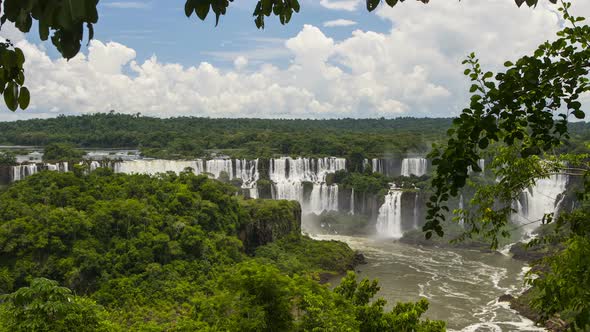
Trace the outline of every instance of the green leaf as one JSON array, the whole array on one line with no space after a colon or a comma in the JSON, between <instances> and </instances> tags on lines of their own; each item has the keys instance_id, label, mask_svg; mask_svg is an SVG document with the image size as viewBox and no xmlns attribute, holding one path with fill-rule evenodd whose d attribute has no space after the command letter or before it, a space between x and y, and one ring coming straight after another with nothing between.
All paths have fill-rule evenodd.
<instances>
[{"instance_id":1,"label":"green leaf","mask_svg":"<svg viewBox=\"0 0 590 332\"><path fill-rule=\"evenodd\" d=\"M489 144L489 140L485 137L481 139L478 144L479 148L482 149L482 150L487 148Z\"/></svg>"},{"instance_id":2,"label":"green leaf","mask_svg":"<svg viewBox=\"0 0 590 332\"><path fill-rule=\"evenodd\" d=\"M29 90L25 87L22 87L20 90L20 94L18 100L20 108L24 110L25 109L29 106L30 100L30 94Z\"/></svg>"},{"instance_id":3,"label":"green leaf","mask_svg":"<svg viewBox=\"0 0 590 332\"><path fill-rule=\"evenodd\" d=\"M386 2L390 7L394 7L397 4L398 0L386 0Z\"/></svg>"},{"instance_id":4,"label":"green leaf","mask_svg":"<svg viewBox=\"0 0 590 332\"><path fill-rule=\"evenodd\" d=\"M188 17L192 16L190 15L195 11L196 3L195 5L195 0L187 0L184 7L185 11L185 15Z\"/></svg>"},{"instance_id":5,"label":"green leaf","mask_svg":"<svg viewBox=\"0 0 590 332\"><path fill-rule=\"evenodd\" d=\"M85 1L81 0L67 0L69 3L70 11L72 19L72 21L76 22L84 18L86 15Z\"/></svg>"},{"instance_id":6,"label":"green leaf","mask_svg":"<svg viewBox=\"0 0 590 332\"><path fill-rule=\"evenodd\" d=\"M370 12L376 9L378 6L380 2L380 0L366 0L366 7L369 12Z\"/></svg>"},{"instance_id":7,"label":"green leaf","mask_svg":"<svg viewBox=\"0 0 590 332\"><path fill-rule=\"evenodd\" d=\"M4 92L4 99L7 107L12 111L16 111L18 107L18 86L13 82L9 82L7 87Z\"/></svg>"},{"instance_id":8,"label":"green leaf","mask_svg":"<svg viewBox=\"0 0 590 332\"><path fill-rule=\"evenodd\" d=\"M25 58L24 54L20 48L15 48L14 52L15 52L16 59L16 63L18 67L22 68L22 67L25 62Z\"/></svg>"},{"instance_id":9,"label":"green leaf","mask_svg":"<svg viewBox=\"0 0 590 332\"><path fill-rule=\"evenodd\" d=\"M195 7L195 11L197 15L201 20L205 20L209 12L210 8L210 2L207 0L196 0L199 2L197 2Z\"/></svg>"},{"instance_id":10,"label":"green leaf","mask_svg":"<svg viewBox=\"0 0 590 332\"><path fill-rule=\"evenodd\" d=\"M576 110L571 113L578 119L584 119L585 117L585 113L583 111L579 110Z\"/></svg>"}]
</instances>

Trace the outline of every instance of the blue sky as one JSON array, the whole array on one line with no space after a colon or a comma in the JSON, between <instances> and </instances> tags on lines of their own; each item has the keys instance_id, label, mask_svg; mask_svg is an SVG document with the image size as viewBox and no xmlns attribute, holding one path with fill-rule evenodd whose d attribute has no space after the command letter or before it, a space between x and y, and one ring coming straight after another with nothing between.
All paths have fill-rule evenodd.
<instances>
[{"instance_id":1,"label":"blue sky","mask_svg":"<svg viewBox=\"0 0 590 332\"><path fill-rule=\"evenodd\" d=\"M513 0L432 1L427 5L414 1L405 1L392 9L382 5L373 13L367 13L362 0L301 0L301 13L295 14L288 25L282 26L275 17L267 18L265 30L257 30L253 21L254 0L235 0L216 28L213 16L203 22L194 16L189 19L184 14L184 1L151 1L101 0L99 7L100 19L95 28L95 39L76 57L69 61L62 60L49 42L41 43L35 33L22 34L8 24L3 27L0 36L9 38L22 48L27 58L25 68L32 101L28 110L15 113L0 111L0 121L111 111L165 117L180 116L292 118L393 117L407 116L427 117L445 117L457 115L467 102L469 82L464 77L461 62L467 54L475 50L486 69L498 70L506 60L513 60L534 50L541 42L553 38L562 25L555 6L544 0L537 8L516 8ZM590 17L590 1L574 2L574 13Z\"/></svg>"},{"instance_id":2,"label":"blue sky","mask_svg":"<svg viewBox=\"0 0 590 332\"><path fill-rule=\"evenodd\" d=\"M324 22L341 19L355 21L355 25L333 27L324 29L324 33L338 41L349 37L352 31L361 27L365 30L385 32L391 28L391 24L366 10L327 10L316 1L303 1L300 14L294 14L289 24L282 26L276 17L267 17L265 29L257 29L254 23L252 13L257 1L249 0L241 0L231 3L227 15L220 17L220 24L215 28L213 13L203 22L194 15L187 19L184 13L184 2L165 0L139 1L122 1L102 0L99 4L100 19L95 28L95 39L105 41L116 41L134 49L137 53L137 60L142 61L156 54L160 61L179 63L186 66L196 65L204 61L220 66L232 66L234 55L244 53L253 54L279 65L286 65L289 59L281 49L285 41L298 33L305 23L321 27ZM47 47L52 57L58 57L57 52L47 42ZM29 40L40 42L34 35Z\"/></svg>"}]
</instances>

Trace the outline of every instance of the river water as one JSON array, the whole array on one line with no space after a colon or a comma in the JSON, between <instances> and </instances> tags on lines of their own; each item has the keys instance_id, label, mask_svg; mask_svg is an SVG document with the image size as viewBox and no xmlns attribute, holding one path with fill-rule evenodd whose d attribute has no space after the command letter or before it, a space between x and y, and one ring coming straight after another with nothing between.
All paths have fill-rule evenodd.
<instances>
[{"instance_id":1,"label":"river water","mask_svg":"<svg viewBox=\"0 0 590 332\"><path fill-rule=\"evenodd\" d=\"M497 302L498 297L504 294L516 295L524 290L523 277L528 268L524 263L498 253L484 253L473 250L459 249L427 248L405 244L388 240L357 237L326 235L317 235L313 238L324 240L332 239L345 242L352 248L360 251L366 256L367 264L358 266L357 273L360 278L378 279L381 289L377 296L387 299L389 307L398 301L415 301L422 297L426 297L430 303L426 318L445 320L449 331L545 331L535 326L533 322L519 315L508 307L508 303Z\"/></svg>"}]
</instances>

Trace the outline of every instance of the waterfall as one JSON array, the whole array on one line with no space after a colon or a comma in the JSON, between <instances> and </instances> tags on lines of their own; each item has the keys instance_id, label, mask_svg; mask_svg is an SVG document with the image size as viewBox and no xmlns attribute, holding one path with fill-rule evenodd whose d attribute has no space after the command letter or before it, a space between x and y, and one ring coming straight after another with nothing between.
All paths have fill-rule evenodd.
<instances>
[{"instance_id":1,"label":"waterfall","mask_svg":"<svg viewBox=\"0 0 590 332\"><path fill-rule=\"evenodd\" d=\"M235 159L235 178L241 179L242 183L241 188L247 190L250 198L258 198L257 182L259 179L259 175L258 166L259 160L257 159L253 160L239 159Z\"/></svg>"},{"instance_id":2,"label":"waterfall","mask_svg":"<svg viewBox=\"0 0 590 332\"><path fill-rule=\"evenodd\" d=\"M12 182L21 180L28 176L30 176L37 173L38 169L37 164L27 164L23 165L11 166L11 180Z\"/></svg>"},{"instance_id":3,"label":"waterfall","mask_svg":"<svg viewBox=\"0 0 590 332\"><path fill-rule=\"evenodd\" d=\"M113 169L115 173L136 174L142 174L153 175L159 173L173 172L178 174L187 168L191 168L195 174L200 174L204 172L204 164L202 160L185 161L173 160L158 160L160 159L150 160L143 159L139 160L134 160L122 161L114 163Z\"/></svg>"},{"instance_id":4,"label":"waterfall","mask_svg":"<svg viewBox=\"0 0 590 332\"><path fill-rule=\"evenodd\" d=\"M91 161L89 167L90 171L94 171L98 168L100 167L100 163L97 161Z\"/></svg>"},{"instance_id":5,"label":"waterfall","mask_svg":"<svg viewBox=\"0 0 590 332\"><path fill-rule=\"evenodd\" d=\"M369 160L365 158L364 160L363 158L363 166L362 168L363 172L367 170L368 166L370 165Z\"/></svg>"},{"instance_id":6,"label":"waterfall","mask_svg":"<svg viewBox=\"0 0 590 332\"><path fill-rule=\"evenodd\" d=\"M49 171L68 172L68 162L60 162L58 163L52 164L48 163L44 164L45 169L46 169Z\"/></svg>"},{"instance_id":7,"label":"waterfall","mask_svg":"<svg viewBox=\"0 0 590 332\"><path fill-rule=\"evenodd\" d=\"M300 158L282 157L270 160L270 168L269 166L270 179L273 183L272 190L272 199L282 199L295 200L299 201L304 212L320 213L323 211L331 211L338 210L338 185L329 185L325 183L327 175L336 171L346 169L346 160L343 158L328 157L315 159L307 158ZM312 186L311 194L308 201L304 195L305 183L310 183Z\"/></svg>"},{"instance_id":8,"label":"waterfall","mask_svg":"<svg viewBox=\"0 0 590 332\"><path fill-rule=\"evenodd\" d=\"M383 171L384 171L381 166L380 160L376 158L373 158L372 161L372 171L378 173L382 173L383 175Z\"/></svg>"},{"instance_id":9,"label":"waterfall","mask_svg":"<svg viewBox=\"0 0 590 332\"><path fill-rule=\"evenodd\" d=\"M478 159L477 164L478 166L481 170L480 175L483 175L485 171L485 159ZM471 166L468 166L468 174L469 174L473 173L473 170Z\"/></svg>"},{"instance_id":10,"label":"waterfall","mask_svg":"<svg viewBox=\"0 0 590 332\"><path fill-rule=\"evenodd\" d=\"M385 198L384 204L380 207L376 226L377 228L378 235L390 238L401 238L403 235L402 226L401 199L403 192L394 188L391 188Z\"/></svg>"},{"instance_id":11,"label":"waterfall","mask_svg":"<svg viewBox=\"0 0 590 332\"><path fill-rule=\"evenodd\" d=\"M408 177L411 175L420 176L427 174L427 160L424 158L404 158L402 164L401 175Z\"/></svg>"},{"instance_id":12,"label":"waterfall","mask_svg":"<svg viewBox=\"0 0 590 332\"><path fill-rule=\"evenodd\" d=\"M480 168L482 173L486 172L485 171L485 159L479 159L478 161L478 165Z\"/></svg>"},{"instance_id":13,"label":"waterfall","mask_svg":"<svg viewBox=\"0 0 590 332\"><path fill-rule=\"evenodd\" d=\"M309 202L309 205L307 210L311 212L316 214L320 214L324 211L338 211L338 185L329 185L323 184L315 184L314 183Z\"/></svg>"},{"instance_id":14,"label":"waterfall","mask_svg":"<svg viewBox=\"0 0 590 332\"><path fill-rule=\"evenodd\" d=\"M564 197L563 193L565 192L568 181L568 176L563 174L553 174L549 178L536 180L535 185L530 188L524 190L519 201L516 201L513 206L517 212L512 219L516 223L524 226L525 231L530 232L540 225L541 220L545 214L552 213L557 214L559 207Z\"/></svg>"},{"instance_id":15,"label":"waterfall","mask_svg":"<svg viewBox=\"0 0 590 332\"><path fill-rule=\"evenodd\" d=\"M234 178L233 173L232 159L213 159L206 161L206 172L212 174L213 178L218 179L222 172L226 172L230 179Z\"/></svg>"}]
</instances>

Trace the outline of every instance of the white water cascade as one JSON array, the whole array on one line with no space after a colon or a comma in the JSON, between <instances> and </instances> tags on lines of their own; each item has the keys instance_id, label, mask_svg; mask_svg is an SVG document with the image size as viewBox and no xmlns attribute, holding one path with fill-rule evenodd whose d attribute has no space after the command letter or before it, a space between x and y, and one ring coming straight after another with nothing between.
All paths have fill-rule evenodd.
<instances>
[{"instance_id":1,"label":"white water cascade","mask_svg":"<svg viewBox=\"0 0 590 332\"><path fill-rule=\"evenodd\" d=\"M101 167L100 163L97 161L91 161L89 165L89 168L91 172L96 170L97 168Z\"/></svg>"},{"instance_id":2,"label":"white water cascade","mask_svg":"<svg viewBox=\"0 0 590 332\"><path fill-rule=\"evenodd\" d=\"M206 161L206 172L212 175L215 180L219 178L222 172L225 172L229 176L229 180L233 178L233 168L231 159L214 159Z\"/></svg>"},{"instance_id":3,"label":"white water cascade","mask_svg":"<svg viewBox=\"0 0 590 332\"><path fill-rule=\"evenodd\" d=\"M523 191L521 199L515 203L516 214L512 218L515 223L523 225L525 230L529 233L541 224L541 220L545 214L552 213L557 214L561 203L564 198L564 194L568 181L568 176L564 174L555 174L546 179L538 179L534 186Z\"/></svg>"},{"instance_id":4,"label":"white water cascade","mask_svg":"<svg viewBox=\"0 0 590 332\"><path fill-rule=\"evenodd\" d=\"M61 163L51 164L50 163L44 164L44 165L47 170L52 171L64 172L68 172L69 166L68 162L59 162Z\"/></svg>"},{"instance_id":5,"label":"white water cascade","mask_svg":"<svg viewBox=\"0 0 590 332\"><path fill-rule=\"evenodd\" d=\"M392 238L400 238L403 236L401 206L401 199L403 192L395 188L391 188L386 196L383 204L380 208L376 226L378 235L383 237Z\"/></svg>"},{"instance_id":6,"label":"white water cascade","mask_svg":"<svg viewBox=\"0 0 590 332\"><path fill-rule=\"evenodd\" d=\"M113 169L115 173L136 174L142 174L153 175L159 173L173 172L178 174L187 168L191 168L195 174L200 174L204 172L204 163L201 159L191 161L171 160L164 160L156 159L152 160L146 159L141 159L139 160L133 160L117 162L114 164Z\"/></svg>"},{"instance_id":7,"label":"white water cascade","mask_svg":"<svg viewBox=\"0 0 590 332\"><path fill-rule=\"evenodd\" d=\"M412 175L419 176L425 175L427 172L427 167L428 163L426 158L406 158L402 160L401 175L408 177Z\"/></svg>"},{"instance_id":8,"label":"white water cascade","mask_svg":"<svg viewBox=\"0 0 590 332\"><path fill-rule=\"evenodd\" d=\"M480 175L483 175L485 171L485 159L478 159L477 164L481 170ZM473 173L473 170L471 166L468 166L468 174L469 174Z\"/></svg>"},{"instance_id":9,"label":"white water cascade","mask_svg":"<svg viewBox=\"0 0 590 332\"><path fill-rule=\"evenodd\" d=\"M28 176L30 176L37 173L38 169L37 164L23 164L25 165L21 165L13 166L11 168L11 179L10 179L12 182L21 180Z\"/></svg>"},{"instance_id":10,"label":"white water cascade","mask_svg":"<svg viewBox=\"0 0 590 332\"><path fill-rule=\"evenodd\" d=\"M381 166L380 160L376 158L373 158L372 161L372 171L376 173L382 173L383 175L384 171L383 168Z\"/></svg>"},{"instance_id":11,"label":"white water cascade","mask_svg":"<svg viewBox=\"0 0 590 332\"><path fill-rule=\"evenodd\" d=\"M298 200L302 206L305 213L320 213L323 211L334 211L338 210L338 185L326 185L326 176L339 170L345 170L347 161L343 158L328 157L315 159L307 158L299 158L283 157L270 160L270 178L273 183L272 190L272 199L279 199ZM309 199L304 198L304 183L312 183L312 190Z\"/></svg>"},{"instance_id":12,"label":"white water cascade","mask_svg":"<svg viewBox=\"0 0 590 332\"><path fill-rule=\"evenodd\" d=\"M258 168L259 160L257 159L253 160L239 159L235 159L235 178L238 178L242 180L241 188L247 190L250 198L257 198L259 197L258 193L257 182L259 179L259 172Z\"/></svg>"}]
</instances>

